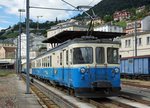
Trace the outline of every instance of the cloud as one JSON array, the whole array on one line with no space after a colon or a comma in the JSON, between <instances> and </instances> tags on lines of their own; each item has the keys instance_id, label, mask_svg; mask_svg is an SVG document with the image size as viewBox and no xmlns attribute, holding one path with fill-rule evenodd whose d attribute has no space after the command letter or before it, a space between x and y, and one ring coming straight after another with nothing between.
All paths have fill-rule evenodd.
<instances>
[{"instance_id":1,"label":"cloud","mask_svg":"<svg viewBox=\"0 0 150 108\"><path fill-rule=\"evenodd\" d=\"M0 19L0 22L3 23L7 24L11 24L13 23L2 19Z\"/></svg>"},{"instance_id":2,"label":"cloud","mask_svg":"<svg viewBox=\"0 0 150 108\"><path fill-rule=\"evenodd\" d=\"M2 8L1 5L0 8Z\"/></svg>"},{"instance_id":3,"label":"cloud","mask_svg":"<svg viewBox=\"0 0 150 108\"><path fill-rule=\"evenodd\" d=\"M6 16L0 16L0 18L10 18L12 17Z\"/></svg>"},{"instance_id":4,"label":"cloud","mask_svg":"<svg viewBox=\"0 0 150 108\"><path fill-rule=\"evenodd\" d=\"M47 20L55 20L57 16L58 19L66 19L72 17L73 17L74 13L74 12L61 11L51 10L34 9L31 8L30 11L30 18L35 19L37 19L37 16L43 16L43 17L39 19L44 21ZM2 0L0 3L1 6L5 6L6 8L5 7L5 12L9 14L13 14L18 16L19 15L18 10L18 9L23 8L25 9L26 7L26 2L25 4L26 0L11 0L11 3L10 0ZM60 0L30 0L30 6L46 7L53 8L62 8L73 9L73 8ZM65 0L75 6L82 5L86 5L91 4L89 5L94 5L101 1L102 0L72 0L74 1L70 0ZM25 12L23 15L25 16Z\"/></svg>"}]
</instances>

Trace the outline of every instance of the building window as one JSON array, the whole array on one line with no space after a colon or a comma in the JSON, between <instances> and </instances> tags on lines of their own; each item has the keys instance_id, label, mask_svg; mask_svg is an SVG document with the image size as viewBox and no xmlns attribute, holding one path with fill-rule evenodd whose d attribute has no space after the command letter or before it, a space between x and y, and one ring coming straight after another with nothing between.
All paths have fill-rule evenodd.
<instances>
[{"instance_id":1,"label":"building window","mask_svg":"<svg viewBox=\"0 0 150 108\"><path fill-rule=\"evenodd\" d=\"M137 45L140 46L142 45L142 39L141 38L137 38Z\"/></svg>"},{"instance_id":2,"label":"building window","mask_svg":"<svg viewBox=\"0 0 150 108\"><path fill-rule=\"evenodd\" d=\"M147 37L147 44L150 44L150 37Z\"/></svg>"},{"instance_id":3,"label":"building window","mask_svg":"<svg viewBox=\"0 0 150 108\"><path fill-rule=\"evenodd\" d=\"M127 40L125 40L125 47L130 47L131 45L131 40L129 39Z\"/></svg>"},{"instance_id":4,"label":"building window","mask_svg":"<svg viewBox=\"0 0 150 108\"><path fill-rule=\"evenodd\" d=\"M128 40L128 47L132 46L131 45L131 40Z\"/></svg>"},{"instance_id":5,"label":"building window","mask_svg":"<svg viewBox=\"0 0 150 108\"><path fill-rule=\"evenodd\" d=\"M127 47L127 40L125 40L125 47Z\"/></svg>"}]
</instances>

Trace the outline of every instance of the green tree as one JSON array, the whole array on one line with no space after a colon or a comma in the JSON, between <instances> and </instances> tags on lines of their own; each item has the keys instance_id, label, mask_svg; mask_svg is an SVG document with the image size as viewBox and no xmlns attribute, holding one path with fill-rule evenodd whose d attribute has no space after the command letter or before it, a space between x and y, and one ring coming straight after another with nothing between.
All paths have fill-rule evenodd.
<instances>
[{"instance_id":1,"label":"green tree","mask_svg":"<svg viewBox=\"0 0 150 108\"><path fill-rule=\"evenodd\" d=\"M109 15L105 15L107 16L104 16L104 19L105 23L112 21L113 21L113 16Z\"/></svg>"}]
</instances>

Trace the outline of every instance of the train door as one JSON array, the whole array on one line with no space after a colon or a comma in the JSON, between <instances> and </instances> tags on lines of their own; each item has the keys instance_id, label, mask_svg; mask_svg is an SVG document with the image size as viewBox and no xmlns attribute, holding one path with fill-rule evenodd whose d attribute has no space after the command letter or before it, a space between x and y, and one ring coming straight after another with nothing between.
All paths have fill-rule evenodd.
<instances>
[{"instance_id":1,"label":"train door","mask_svg":"<svg viewBox=\"0 0 150 108\"><path fill-rule=\"evenodd\" d=\"M73 79L72 65L73 63L73 49L69 49L71 50L68 50L68 70L69 68L68 73L68 82L69 86L72 86L73 82L72 78Z\"/></svg>"},{"instance_id":2,"label":"train door","mask_svg":"<svg viewBox=\"0 0 150 108\"><path fill-rule=\"evenodd\" d=\"M96 47L95 52L96 58L95 73L95 81L107 80L107 67L106 58L104 57L108 57L104 55L107 54L105 48L103 47ZM105 65L102 67L100 67L96 65Z\"/></svg>"}]
</instances>

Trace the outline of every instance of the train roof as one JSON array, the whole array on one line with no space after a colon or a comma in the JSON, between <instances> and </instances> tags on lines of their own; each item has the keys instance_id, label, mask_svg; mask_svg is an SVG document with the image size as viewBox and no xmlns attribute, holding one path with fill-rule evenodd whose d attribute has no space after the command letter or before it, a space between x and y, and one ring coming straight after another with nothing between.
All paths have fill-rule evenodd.
<instances>
[{"instance_id":1,"label":"train roof","mask_svg":"<svg viewBox=\"0 0 150 108\"><path fill-rule=\"evenodd\" d=\"M97 37L91 36L83 36L80 38L76 38L72 40L68 40L53 48L44 53L33 59L32 60L36 59L42 56L46 55L55 51L58 50L62 49L72 44L79 43L97 43L112 44L121 44L119 42L115 42L111 39L97 39Z\"/></svg>"},{"instance_id":2,"label":"train roof","mask_svg":"<svg viewBox=\"0 0 150 108\"><path fill-rule=\"evenodd\" d=\"M87 31L65 31L58 33L58 34L43 41L43 43L52 43L50 44L55 43L62 43L70 39L79 38L83 37L81 36L86 36L87 35ZM91 35L98 38L99 39L106 39L111 38L112 39L118 37L119 37L126 34L127 33L123 33L109 32L105 32L97 31L94 31L90 32Z\"/></svg>"}]
</instances>

